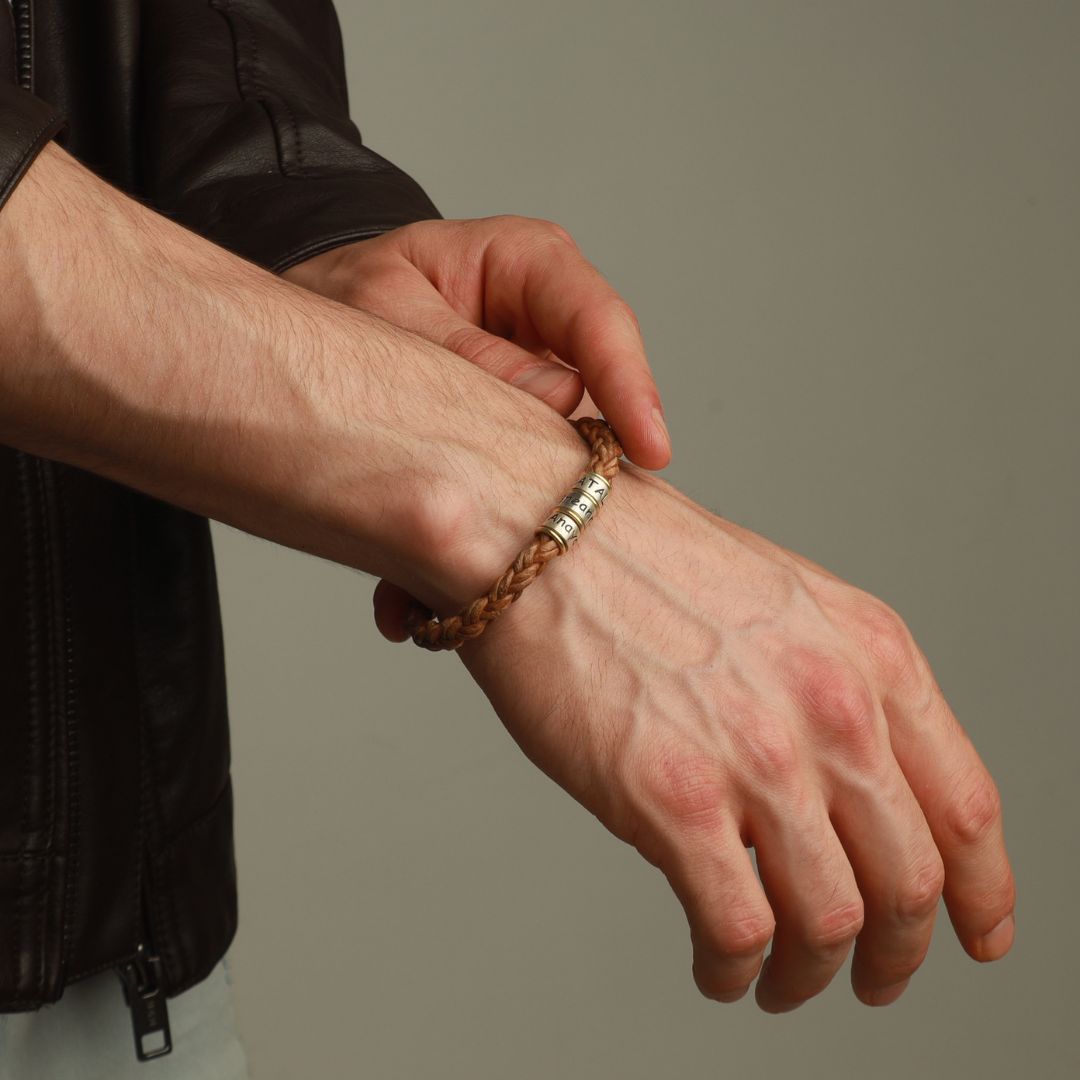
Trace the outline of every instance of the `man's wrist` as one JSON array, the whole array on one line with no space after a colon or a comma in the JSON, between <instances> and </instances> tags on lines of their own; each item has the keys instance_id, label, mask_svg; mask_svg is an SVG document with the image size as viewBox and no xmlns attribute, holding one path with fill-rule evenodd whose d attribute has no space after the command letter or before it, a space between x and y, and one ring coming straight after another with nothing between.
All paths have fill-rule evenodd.
<instances>
[{"instance_id":1,"label":"man's wrist","mask_svg":"<svg viewBox=\"0 0 1080 1080\"><path fill-rule=\"evenodd\" d=\"M0 241L12 255L12 278L20 283L3 302L0 441L85 468L258 535L389 578L438 610L455 610L502 572L588 458L587 449L569 424L550 408L414 334L289 285L127 199L58 150L41 155L8 207Z\"/></svg>"},{"instance_id":2,"label":"man's wrist","mask_svg":"<svg viewBox=\"0 0 1080 1080\"><path fill-rule=\"evenodd\" d=\"M480 373L485 402L458 439L443 440L444 431L430 433L442 462L431 496L414 505L408 530L420 539L419 558L414 550L406 575L412 575L412 582L390 576L439 615L451 615L486 591L531 540L536 528L581 475L590 458L589 449L568 421L532 396Z\"/></svg>"}]
</instances>

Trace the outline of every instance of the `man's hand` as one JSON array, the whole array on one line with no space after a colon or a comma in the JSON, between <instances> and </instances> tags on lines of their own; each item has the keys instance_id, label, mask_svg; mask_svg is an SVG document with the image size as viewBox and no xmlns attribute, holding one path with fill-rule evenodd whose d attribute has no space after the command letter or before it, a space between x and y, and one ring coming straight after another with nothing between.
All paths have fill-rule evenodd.
<instances>
[{"instance_id":1,"label":"man's hand","mask_svg":"<svg viewBox=\"0 0 1080 1080\"><path fill-rule=\"evenodd\" d=\"M566 417L576 408L584 387L616 431L629 459L644 468L659 469L670 463L671 449L658 392L649 368L636 318L626 302L580 253L567 231L550 222L514 216L498 216L478 220L422 221L318 255L283 272L283 278L335 300L375 314L464 357L495 376L532 394Z\"/></svg>"},{"instance_id":2,"label":"man's hand","mask_svg":"<svg viewBox=\"0 0 1080 1080\"><path fill-rule=\"evenodd\" d=\"M690 919L696 985L710 998L737 1001L757 975L756 1001L767 1011L788 1011L824 989L856 943L851 982L859 999L874 1006L895 1002L924 958L942 891L957 933L968 954L980 960L998 959L1012 946L1014 885L1004 847L997 789L941 695L928 664L896 612L808 561L709 513L662 481L629 468L583 543L486 634L457 652L528 757L666 875ZM630 312L557 227L515 217L474 222L424 222L314 258L283 275L296 283L403 325L511 383L553 352L579 369L589 392L641 466L663 467L668 454L649 428L656 393ZM383 580L374 594L375 620L386 637L403 641L407 593ZM558 366L556 386L521 385L565 416L575 410L582 388ZM444 591L465 602L505 567L492 565ZM468 551L468 542L442 538L449 550ZM745 848L755 848L761 884Z\"/></svg>"},{"instance_id":3,"label":"man's hand","mask_svg":"<svg viewBox=\"0 0 1080 1080\"><path fill-rule=\"evenodd\" d=\"M923 656L894 612L814 565L709 513L657 477L627 464L586 539L483 636L458 652L526 753L610 828L664 870L690 916L698 984L710 995L731 999L752 981L775 925L771 963L757 986L765 1008L790 1008L825 986L858 933L853 978L863 1001L894 1000L925 952L940 888L963 946L979 960L1001 957L1012 942L1013 881L1004 850L997 790L944 702ZM0 260L8 275L0 296L0 442L86 469L266 538L379 575L445 615L486 589L588 459L578 434L550 408L417 334L295 287L215 247L111 188L52 144L39 155L0 214ZM759 886L743 845L754 845L764 887Z\"/></svg>"},{"instance_id":4,"label":"man's hand","mask_svg":"<svg viewBox=\"0 0 1080 1080\"><path fill-rule=\"evenodd\" d=\"M756 1001L769 1012L790 1010L825 989L855 942L851 979L860 1001L879 1006L896 1001L926 954L941 890L960 943L978 961L999 959L1013 944L1014 882L1004 847L998 790L945 700L921 651L895 610L816 565L703 509L658 477L626 466L586 536L483 635L457 652L529 759L665 874L688 915L694 952L693 975L702 993L720 1001L736 1001L757 975L770 938L773 946L756 985ZM755 849L760 883L746 848Z\"/></svg>"}]
</instances>

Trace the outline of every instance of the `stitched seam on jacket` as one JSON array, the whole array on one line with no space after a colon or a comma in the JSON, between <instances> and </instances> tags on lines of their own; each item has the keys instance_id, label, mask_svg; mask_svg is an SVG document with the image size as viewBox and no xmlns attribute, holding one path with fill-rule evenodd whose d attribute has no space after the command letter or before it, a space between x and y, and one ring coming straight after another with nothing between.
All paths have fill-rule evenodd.
<instances>
[{"instance_id":1,"label":"stitched seam on jacket","mask_svg":"<svg viewBox=\"0 0 1080 1080\"><path fill-rule=\"evenodd\" d=\"M36 468L40 516L48 549L43 561L45 569L46 632L46 674L47 696L45 717L46 721L44 747L46 752L44 790L44 823L46 846L52 849L55 838L56 785L55 780L56 756L56 658L53 634L55 627L55 599L56 587L52 554L53 536L46 481L46 473L52 466L41 459ZM45 953L47 902L54 864L51 860L45 864L41 878L38 882L36 902L36 934L37 967L34 984L34 998L43 997L46 959Z\"/></svg>"},{"instance_id":2,"label":"stitched seam on jacket","mask_svg":"<svg viewBox=\"0 0 1080 1080\"><path fill-rule=\"evenodd\" d=\"M139 765L138 810L136 837L136 869L132 902L133 908L134 950L145 934L139 915L143 915L155 939L154 943L169 975L172 956L164 926L156 909L161 904L147 905L151 882L149 841L153 831L148 820L156 811L156 821L163 820L155 774L152 785L148 724L143 705L146 691L139 644L141 640L141 598L138 587L139 539L133 500L128 500L128 512L131 571L129 579L129 597L131 608L132 657L137 692L138 756ZM151 787L155 796L151 799Z\"/></svg>"},{"instance_id":3,"label":"stitched seam on jacket","mask_svg":"<svg viewBox=\"0 0 1080 1080\"><path fill-rule=\"evenodd\" d=\"M279 160L283 173L290 172L290 155L286 147L282 129L270 104L276 105L282 112L292 140L292 149L296 157L298 165L302 164L302 154L300 148L300 134L294 113L287 103L269 88L263 77L263 66L260 58L258 39L254 23L250 19L246 11L241 8L235 10L235 17L244 25L250 48L254 84L258 91L259 99L269 115L274 128Z\"/></svg>"},{"instance_id":4,"label":"stitched seam on jacket","mask_svg":"<svg viewBox=\"0 0 1080 1080\"><path fill-rule=\"evenodd\" d=\"M300 130L293 111L286 101L270 89L262 77L263 67L260 57L258 39L255 25L250 19L246 10L242 6L236 10L237 18L245 24L251 51L251 61L257 87L262 101L274 123L276 142L282 172L288 174L291 170L291 157L295 156L297 166L303 168L303 153L301 145ZM282 112L291 138L293 155L289 153L282 135L283 133L273 109L266 107L270 104L276 105Z\"/></svg>"},{"instance_id":5,"label":"stitched seam on jacket","mask_svg":"<svg viewBox=\"0 0 1080 1080\"><path fill-rule=\"evenodd\" d=\"M77 703L74 668L74 641L71 622L73 606L71 587L70 503L61 497L58 489L59 518L58 525L61 547L64 614L64 693L63 711L67 757L67 845L65 865L66 878L61 916L62 948L60 960L62 976L72 950L74 913L78 897L81 830L80 746L78 742ZM61 473L56 479L59 488L66 473Z\"/></svg>"},{"instance_id":6,"label":"stitched seam on jacket","mask_svg":"<svg viewBox=\"0 0 1080 1080\"><path fill-rule=\"evenodd\" d=\"M20 454L17 460L21 515L23 530L25 587L23 599L27 630L27 678L28 682L27 737L22 773L24 784L21 802L20 829L24 839L28 830L30 811L30 786L29 780L34 755L33 750L40 711L38 697L38 653L37 646L38 630L34 600L37 580L36 531L32 528L28 473L32 466L32 460L28 455ZM20 1004L27 999L20 983L20 958L24 939L23 926L25 917L26 901L24 896L27 860L20 860L17 878L11 942L12 971L15 980L12 1004Z\"/></svg>"},{"instance_id":7,"label":"stitched seam on jacket","mask_svg":"<svg viewBox=\"0 0 1080 1080\"><path fill-rule=\"evenodd\" d=\"M256 27L243 5L232 0L209 0L210 4L224 19L230 31L234 47L234 64L238 89L242 99L260 104L266 114L272 131L279 168L283 175L288 175L303 166L303 152L299 125L291 106L270 88L264 77L265 73L261 62ZM285 134L289 137L292 146L286 146Z\"/></svg>"}]
</instances>

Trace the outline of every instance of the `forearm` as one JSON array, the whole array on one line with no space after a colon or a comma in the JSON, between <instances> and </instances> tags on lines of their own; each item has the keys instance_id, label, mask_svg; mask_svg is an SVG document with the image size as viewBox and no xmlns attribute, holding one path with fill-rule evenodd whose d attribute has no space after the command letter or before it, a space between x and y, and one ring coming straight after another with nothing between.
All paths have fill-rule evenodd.
<instances>
[{"instance_id":1,"label":"forearm","mask_svg":"<svg viewBox=\"0 0 1080 1080\"><path fill-rule=\"evenodd\" d=\"M88 469L255 534L391 579L441 610L458 603L503 567L588 455L568 424L546 406L479 370L469 362L371 316L298 289L128 199L51 145L36 162L0 214L0 256L7 280L0 301L0 442Z\"/></svg>"}]
</instances>

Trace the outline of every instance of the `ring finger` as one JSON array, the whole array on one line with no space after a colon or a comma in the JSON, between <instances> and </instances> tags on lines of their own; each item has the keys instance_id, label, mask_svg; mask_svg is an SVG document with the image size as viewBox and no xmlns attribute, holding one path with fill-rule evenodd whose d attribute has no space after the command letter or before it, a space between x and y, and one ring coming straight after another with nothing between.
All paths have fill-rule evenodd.
<instances>
[{"instance_id":1,"label":"ring finger","mask_svg":"<svg viewBox=\"0 0 1080 1080\"><path fill-rule=\"evenodd\" d=\"M852 869L822 800L818 795L807 792L797 798L795 807L788 798L782 807L762 811L755 817L751 835L762 883L777 921L773 944L755 988L758 1006L769 1012L790 1011L825 989L841 966L863 922L863 905Z\"/></svg>"}]
</instances>

